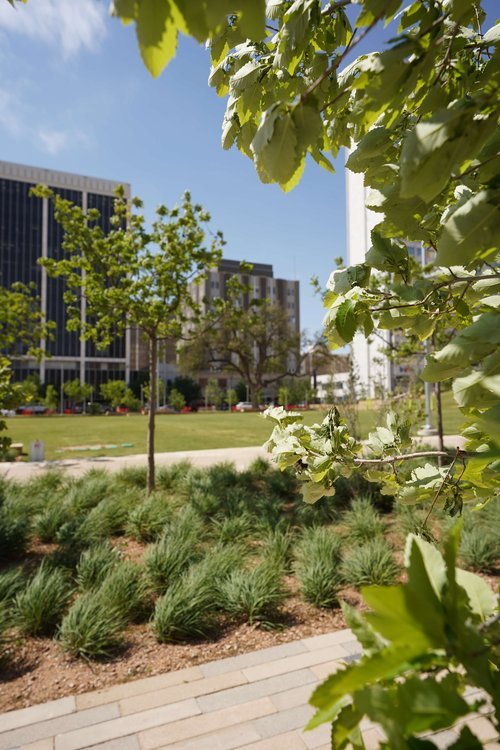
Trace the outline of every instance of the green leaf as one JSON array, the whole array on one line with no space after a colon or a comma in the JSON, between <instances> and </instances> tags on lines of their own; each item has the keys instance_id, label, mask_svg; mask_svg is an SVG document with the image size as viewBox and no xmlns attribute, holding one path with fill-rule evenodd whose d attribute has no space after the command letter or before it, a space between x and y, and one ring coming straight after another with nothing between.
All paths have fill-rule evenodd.
<instances>
[{"instance_id":1,"label":"green leaf","mask_svg":"<svg viewBox=\"0 0 500 750\"><path fill-rule=\"evenodd\" d=\"M389 239L382 237L376 230L371 231L372 246L365 257L365 262L370 266L378 270L395 272L405 277L408 272L408 252L406 248Z\"/></svg>"},{"instance_id":2,"label":"green leaf","mask_svg":"<svg viewBox=\"0 0 500 750\"><path fill-rule=\"evenodd\" d=\"M418 196L428 203L442 191L450 180L453 172L459 170L466 160L470 160L477 154L490 135L495 131L496 126L495 117L474 119L475 109L471 107L465 108L461 104L455 107L436 114L428 120L417 124L407 135L404 140L401 155L401 197L406 198Z\"/></svg>"},{"instance_id":3,"label":"green leaf","mask_svg":"<svg viewBox=\"0 0 500 750\"><path fill-rule=\"evenodd\" d=\"M483 750L483 745L476 736L473 734L468 726L464 726L461 730L459 737L453 744L448 746L448 750Z\"/></svg>"},{"instance_id":4,"label":"green leaf","mask_svg":"<svg viewBox=\"0 0 500 750\"><path fill-rule=\"evenodd\" d=\"M500 242L500 213L499 192L490 190L483 190L473 196L454 211L445 222L437 246L438 252L435 264L443 266L450 266L476 264L496 252Z\"/></svg>"},{"instance_id":5,"label":"green leaf","mask_svg":"<svg viewBox=\"0 0 500 750\"><path fill-rule=\"evenodd\" d=\"M483 38L483 42L490 44L500 44L500 23L496 23L496 25L492 27L484 34Z\"/></svg>"},{"instance_id":6,"label":"green leaf","mask_svg":"<svg viewBox=\"0 0 500 750\"><path fill-rule=\"evenodd\" d=\"M174 56L176 51L178 28L183 23L176 6L166 0L147 0L137 5L136 32L141 56L149 72L155 77L159 75L167 64Z\"/></svg>"},{"instance_id":7,"label":"green leaf","mask_svg":"<svg viewBox=\"0 0 500 750\"><path fill-rule=\"evenodd\" d=\"M456 569L456 583L466 591L472 611L479 616L483 622L487 619L494 613L496 606L496 598L490 586L480 577L468 571Z\"/></svg>"},{"instance_id":8,"label":"green leaf","mask_svg":"<svg viewBox=\"0 0 500 750\"><path fill-rule=\"evenodd\" d=\"M298 105L294 110L292 116L294 122L297 140L297 146L300 151L304 152L310 147L314 147L323 130L323 124L321 115L317 108L307 105Z\"/></svg>"},{"instance_id":9,"label":"green leaf","mask_svg":"<svg viewBox=\"0 0 500 750\"><path fill-rule=\"evenodd\" d=\"M335 325L339 334L345 342L349 342L353 339L357 326L357 317L355 313L356 304L351 300L347 298L339 307L335 319Z\"/></svg>"}]
</instances>

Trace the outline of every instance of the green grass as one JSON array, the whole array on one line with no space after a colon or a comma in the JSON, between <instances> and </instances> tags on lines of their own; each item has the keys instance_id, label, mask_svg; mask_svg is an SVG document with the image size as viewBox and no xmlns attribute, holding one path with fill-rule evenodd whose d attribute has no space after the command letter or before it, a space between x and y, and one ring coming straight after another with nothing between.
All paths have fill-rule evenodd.
<instances>
[{"instance_id":1,"label":"green grass","mask_svg":"<svg viewBox=\"0 0 500 750\"><path fill-rule=\"evenodd\" d=\"M44 441L47 459L112 455L128 455L146 452L147 415L132 414L124 416L88 416L74 415L39 417L19 416L6 420L10 436L14 442L22 442L27 452L31 440L40 439ZM256 413L201 413L181 415L158 415L156 431L156 451L163 452L253 446L261 444L267 440L271 431L271 425ZM462 421L462 416L456 407L451 393L444 393L443 398L443 409L446 433L455 435ZM365 437L376 425L378 412L367 401L359 405L359 421L361 433ZM310 425L322 419L322 411L304 412L304 423ZM103 446L98 450L69 451L70 446ZM104 445L117 445L116 449L106 449ZM130 447L123 447L122 443L130 443Z\"/></svg>"}]
</instances>

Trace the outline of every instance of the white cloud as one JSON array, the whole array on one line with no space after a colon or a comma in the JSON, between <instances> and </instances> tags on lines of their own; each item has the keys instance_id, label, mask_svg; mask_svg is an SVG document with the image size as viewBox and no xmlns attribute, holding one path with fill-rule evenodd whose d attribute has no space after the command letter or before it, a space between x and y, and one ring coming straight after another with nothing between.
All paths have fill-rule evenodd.
<instances>
[{"instance_id":1,"label":"white cloud","mask_svg":"<svg viewBox=\"0 0 500 750\"><path fill-rule=\"evenodd\" d=\"M75 55L82 49L95 50L106 35L106 6L102 0L34 0L26 4L17 4L15 9L2 0L0 7L0 27L11 32L23 34L31 38L40 40L60 50L65 60Z\"/></svg>"},{"instance_id":2,"label":"white cloud","mask_svg":"<svg viewBox=\"0 0 500 750\"><path fill-rule=\"evenodd\" d=\"M43 150L50 154L55 155L68 146L69 139L69 135L66 131L46 130L40 130L38 134L41 141Z\"/></svg>"},{"instance_id":3,"label":"white cloud","mask_svg":"<svg viewBox=\"0 0 500 750\"><path fill-rule=\"evenodd\" d=\"M0 88L0 126L4 128L11 136L19 136L23 129L23 119L21 113L21 105L14 95L7 89Z\"/></svg>"}]
</instances>

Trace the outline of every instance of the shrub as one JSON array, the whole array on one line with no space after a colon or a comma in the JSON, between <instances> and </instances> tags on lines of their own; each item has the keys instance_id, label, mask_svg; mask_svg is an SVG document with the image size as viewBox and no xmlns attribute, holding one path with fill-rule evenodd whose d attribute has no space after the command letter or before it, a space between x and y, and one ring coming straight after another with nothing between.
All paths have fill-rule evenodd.
<instances>
[{"instance_id":1,"label":"shrub","mask_svg":"<svg viewBox=\"0 0 500 750\"><path fill-rule=\"evenodd\" d=\"M387 585L393 583L398 574L398 568L393 558L391 549L383 539L379 538L360 546L353 547L346 555L341 566L342 576L347 583L357 587L365 585Z\"/></svg>"},{"instance_id":2,"label":"shrub","mask_svg":"<svg viewBox=\"0 0 500 750\"><path fill-rule=\"evenodd\" d=\"M144 556L145 568L156 592L164 592L198 556L198 546L202 536L203 526L198 516L194 510L188 507L180 513L176 519L169 525L158 542L147 549Z\"/></svg>"},{"instance_id":3,"label":"shrub","mask_svg":"<svg viewBox=\"0 0 500 750\"><path fill-rule=\"evenodd\" d=\"M58 639L63 649L75 656L79 656L90 659L106 658L112 656L122 643L121 632L125 624L122 613L117 609L107 605L102 596L95 592L88 592L77 598L63 619L58 634Z\"/></svg>"},{"instance_id":4,"label":"shrub","mask_svg":"<svg viewBox=\"0 0 500 750\"><path fill-rule=\"evenodd\" d=\"M146 487L147 467L130 466L132 467L127 467L119 471L115 476L116 482L124 485L138 489L145 489Z\"/></svg>"},{"instance_id":5,"label":"shrub","mask_svg":"<svg viewBox=\"0 0 500 750\"><path fill-rule=\"evenodd\" d=\"M251 624L258 622L263 625L271 625L276 619L279 613L279 608L286 597L287 593L282 581L283 571L279 565L275 565L268 561L264 561L251 570L235 570L221 586L221 593L223 609L231 616L237 618L244 618Z\"/></svg>"},{"instance_id":6,"label":"shrub","mask_svg":"<svg viewBox=\"0 0 500 750\"><path fill-rule=\"evenodd\" d=\"M146 598L147 588L141 565L129 561L119 563L111 569L99 588L99 594L108 607L120 611L125 622L141 618L146 613Z\"/></svg>"},{"instance_id":7,"label":"shrub","mask_svg":"<svg viewBox=\"0 0 500 750\"><path fill-rule=\"evenodd\" d=\"M367 542L382 534L384 530L384 525L379 515L373 506L370 498L360 498L353 501L349 510L344 512L342 519L347 529L347 535L350 541L361 542Z\"/></svg>"},{"instance_id":8,"label":"shrub","mask_svg":"<svg viewBox=\"0 0 500 750\"><path fill-rule=\"evenodd\" d=\"M472 570L485 572L492 569L500 556L500 547L498 539L490 532L480 525L464 529L461 540L460 551L460 557L464 566Z\"/></svg>"},{"instance_id":9,"label":"shrub","mask_svg":"<svg viewBox=\"0 0 500 750\"><path fill-rule=\"evenodd\" d=\"M2 561L15 559L23 556L29 539L31 528L29 517L24 513L15 508L12 503L6 502L0 508L0 560Z\"/></svg>"},{"instance_id":10,"label":"shrub","mask_svg":"<svg viewBox=\"0 0 500 750\"><path fill-rule=\"evenodd\" d=\"M119 535L125 531L130 510L138 503L139 496L137 491L130 490L125 493L111 495L102 500L82 519L80 524L76 524L74 539L75 543L85 545L113 536Z\"/></svg>"},{"instance_id":11,"label":"shrub","mask_svg":"<svg viewBox=\"0 0 500 750\"><path fill-rule=\"evenodd\" d=\"M319 526L306 529L303 533L296 550L296 557L294 570L299 582L301 593L305 600L318 607L332 607L337 601L338 590L341 583L340 567L341 557L341 538L328 528Z\"/></svg>"},{"instance_id":12,"label":"shrub","mask_svg":"<svg viewBox=\"0 0 500 750\"><path fill-rule=\"evenodd\" d=\"M171 507L168 503L164 495L153 493L132 511L128 519L127 526L127 532L134 538L140 541L147 542L155 541L161 534L168 522L172 520L173 511Z\"/></svg>"},{"instance_id":13,"label":"shrub","mask_svg":"<svg viewBox=\"0 0 500 750\"><path fill-rule=\"evenodd\" d=\"M101 585L103 581L110 572L118 563L120 559L120 554L118 550L112 546L110 542L107 540L89 548L81 554L76 570L76 580L80 589L85 590L89 590Z\"/></svg>"},{"instance_id":14,"label":"shrub","mask_svg":"<svg viewBox=\"0 0 500 750\"><path fill-rule=\"evenodd\" d=\"M183 481L185 476L192 470L192 466L189 461L185 460L166 467L160 467L157 473L156 480L157 487L162 489L175 491Z\"/></svg>"},{"instance_id":15,"label":"shrub","mask_svg":"<svg viewBox=\"0 0 500 750\"><path fill-rule=\"evenodd\" d=\"M43 563L24 590L16 595L15 602L15 622L23 633L30 635L48 635L53 633L67 606L71 594L71 590L67 576L62 570L52 569Z\"/></svg>"},{"instance_id":16,"label":"shrub","mask_svg":"<svg viewBox=\"0 0 500 750\"><path fill-rule=\"evenodd\" d=\"M92 469L79 479L74 482L70 487L64 502L71 508L74 515L86 510L88 511L96 506L113 492L115 488L116 482L112 474L102 469Z\"/></svg>"}]
</instances>

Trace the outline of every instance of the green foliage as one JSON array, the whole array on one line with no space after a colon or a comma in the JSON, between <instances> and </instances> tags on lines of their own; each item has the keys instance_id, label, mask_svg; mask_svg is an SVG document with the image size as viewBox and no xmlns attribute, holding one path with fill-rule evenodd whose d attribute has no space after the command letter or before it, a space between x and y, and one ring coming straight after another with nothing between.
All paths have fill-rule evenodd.
<instances>
[{"instance_id":1,"label":"green foliage","mask_svg":"<svg viewBox=\"0 0 500 750\"><path fill-rule=\"evenodd\" d=\"M101 659L111 657L122 644L121 632L124 626L123 613L115 607L109 606L97 592L88 592L77 598L63 619L58 632L58 640L62 648L74 656L78 656L87 659Z\"/></svg>"},{"instance_id":2,"label":"green foliage","mask_svg":"<svg viewBox=\"0 0 500 750\"><path fill-rule=\"evenodd\" d=\"M301 593L305 600L318 607L331 607L337 603L338 590L341 584L340 566L342 541L340 537L331 529L317 526L304 530L296 549L294 570L299 582Z\"/></svg>"},{"instance_id":3,"label":"green foliage","mask_svg":"<svg viewBox=\"0 0 500 750\"><path fill-rule=\"evenodd\" d=\"M90 384L82 383L79 378L64 382L63 386L63 390L66 396L75 404L83 403L91 397L93 392L93 388Z\"/></svg>"},{"instance_id":4,"label":"green foliage","mask_svg":"<svg viewBox=\"0 0 500 750\"><path fill-rule=\"evenodd\" d=\"M128 561L123 561L110 568L97 593L105 605L120 612L124 623L142 618L147 610L147 585L141 565Z\"/></svg>"},{"instance_id":5,"label":"green foliage","mask_svg":"<svg viewBox=\"0 0 500 750\"><path fill-rule=\"evenodd\" d=\"M129 514L127 525L127 531L131 536L139 541L146 542L152 542L157 540L168 523L172 520L173 514L173 510L164 494L158 492L152 494L141 503Z\"/></svg>"},{"instance_id":6,"label":"green foliage","mask_svg":"<svg viewBox=\"0 0 500 750\"><path fill-rule=\"evenodd\" d=\"M112 546L110 542L107 540L92 546L82 552L76 568L76 580L79 588L84 591L90 590L100 586L102 582L120 561L120 555L118 550Z\"/></svg>"},{"instance_id":7,"label":"green foliage","mask_svg":"<svg viewBox=\"0 0 500 750\"><path fill-rule=\"evenodd\" d=\"M392 551L388 544L382 538L366 542L362 545L350 548L346 553L340 569L343 578L347 583L357 587L368 585L376 585L383 586L392 583L396 578L399 572L397 565L394 561Z\"/></svg>"},{"instance_id":8,"label":"green foliage","mask_svg":"<svg viewBox=\"0 0 500 750\"><path fill-rule=\"evenodd\" d=\"M175 411L179 411L186 406L186 403L184 395L176 389L174 387L170 392L168 398L168 403Z\"/></svg>"},{"instance_id":9,"label":"green foliage","mask_svg":"<svg viewBox=\"0 0 500 750\"><path fill-rule=\"evenodd\" d=\"M494 703L498 700L498 673L494 666L492 645L498 626L489 620L495 608L494 596L486 583L476 576L456 569L455 564L459 540L459 526L446 541L444 558L434 546L413 535L408 536L406 553L407 583L385 588L373 587L364 589L363 597L372 612L363 615L345 606L343 615L366 650L359 664L348 666L330 677L314 692L311 701L318 711L309 726L332 721L332 744L343 749L350 743L358 743L360 723L365 717L381 725L390 747L417 747L417 735L446 728L476 710L478 704L466 702L463 696L466 686L479 688L491 696ZM470 730L465 731L461 747L480 748L481 744ZM449 664L450 671L442 669Z\"/></svg>"},{"instance_id":10,"label":"green foliage","mask_svg":"<svg viewBox=\"0 0 500 750\"><path fill-rule=\"evenodd\" d=\"M53 569L45 564L42 564L27 585L24 590L17 594L15 600L15 621L22 633L35 636L52 634L60 621L65 610L72 592L66 575L61 569Z\"/></svg>"},{"instance_id":11,"label":"green foliage","mask_svg":"<svg viewBox=\"0 0 500 750\"><path fill-rule=\"evenodd\" d=\"M13 568L0 574L0 603L5 605L10 604L25 585L25 574L21 568Z\"/></svg>"},{"instance_id":12,"label":"green foliage","mask_svg":"<svg viewBox=\"0 0 500 750\"><path fill-rule=\"evenodd\" d=\"M131 389L127 387L125 381L121 380L109 380L100 386L100 394L103 399L110 404L113 409L123 406L133 409L137 406L137 401Z\"/></svg>"},{"instance_id":13,"label":"green foliage","mask_svg":"<svg viewBox=\"0 0 500 750\"><path fill-rule=\"evenodd\" d=\"M480 525L464 529L461 542L459 553L460 558L463 564L467 569L485 572L491 570L498 563L500 556L500 541L498 533L498 527L487 530Z\"/></svg>"},{"instance_id":14,"label":"green foliage","mask_svg":"<svg viewBox=\"0 0 500 750\"><path fill-rule=\"evenodd\" d=\"M272 626L279 617L279 609L286 597L287 592L283 584L283 569L280 564L272 560L266 560L252 569L235 569L228 578L221 586L221 601L223 609L232 617L247 620L250 624L258 623L264 626Z\"/></svg>"},{"instance_id":15,"label":"green foliage","mask_svg":"<svg viewBox=\"0 0 500 750\"><path fill-rule=\"evenodd\" d=\"M166 529L158 542L147 548L144 557L145 569L154 589L158 592L163 592L174 583L182 573L199 555L198 546L202 537L202 524L197 514L191 508L186 508Z\"/></svg>"},{"instance_id":16,"label":"green foliage","mask_svg":"<svg viewBox=\"0 0 500 750\"><path fill-rule=\"evenodd\" d=\"M374 508L370 498L362 498L353 499L350 510L343 513L341 521L345 524L349 541L354 542L363 543L372 540L376 537L382 535L384 530L384 525L382 520L377 512Z\"/></svg>"},{"instance_id":17,"label":"green foliage","mask_svg":"<svg viewBox=\"0 0 500 750\"><path fill-rule=\"evenodd\" d=\"M0 561L17 559L23 556L30 536L30 521L28 515L18 510L11 501L0 506Z\"/></svg>"}]
</instances>

